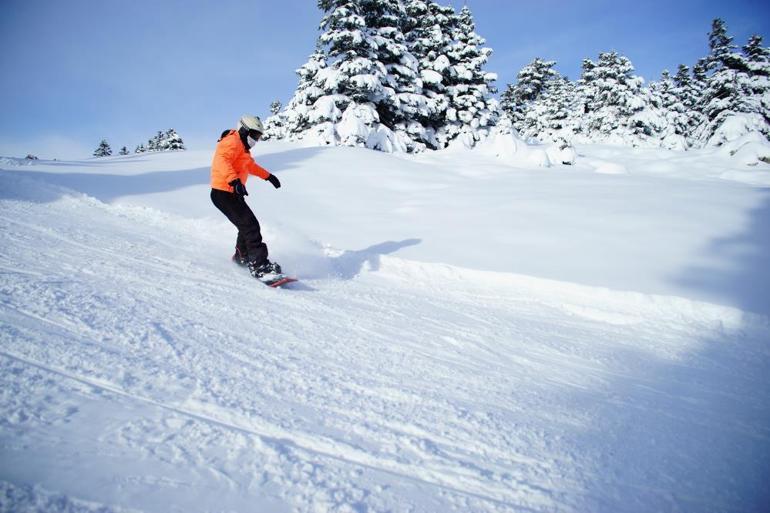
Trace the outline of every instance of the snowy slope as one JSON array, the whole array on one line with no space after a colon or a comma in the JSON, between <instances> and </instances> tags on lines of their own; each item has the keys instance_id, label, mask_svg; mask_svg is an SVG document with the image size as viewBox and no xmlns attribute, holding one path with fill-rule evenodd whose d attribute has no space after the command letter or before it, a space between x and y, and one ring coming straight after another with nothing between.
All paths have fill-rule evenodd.
<instances>
[{"instance_id":1,"label":"snowy slope","mask_svg":"<svg viewBox=\"0 0 770 513\"><path fill-rule=\"evenodd\" d=\"M208 152L146 155L79 162L44 162L0 172L0 367L0 511L737 511L758 511L769 499L764 483L770 454L770 336L767 258L767 169L744 170L711 154L644 153L586 146L576 166L530 170L466 152L402 157L347 148L313 149L265 144L257 160L281 177L280 191L251 179L249 201L260 219L274 258L303 278L294 291L263 288L228 261L235 232L208 201Z\"/></svg>"}]
</instances>

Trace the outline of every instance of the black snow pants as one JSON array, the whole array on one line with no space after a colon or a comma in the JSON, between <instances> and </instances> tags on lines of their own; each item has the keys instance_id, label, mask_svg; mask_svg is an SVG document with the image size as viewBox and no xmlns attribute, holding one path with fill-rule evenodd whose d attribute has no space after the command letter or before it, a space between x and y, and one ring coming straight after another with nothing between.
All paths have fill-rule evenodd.
<instances>
[{"instance_id":1,"label":"black snow pants","mask_svg":"<svg viewBox=\"0 0 770 513\"><path fill-rule=\"evenodd\" d=\"M214 204L238 229L236 244L236 252L240 255L246 257L247 261L260 265L268 261L268 249L262 238L259 223L243 197L237 194L215 189L211 189L211 199Z\"/></svg>"}]
</instances>

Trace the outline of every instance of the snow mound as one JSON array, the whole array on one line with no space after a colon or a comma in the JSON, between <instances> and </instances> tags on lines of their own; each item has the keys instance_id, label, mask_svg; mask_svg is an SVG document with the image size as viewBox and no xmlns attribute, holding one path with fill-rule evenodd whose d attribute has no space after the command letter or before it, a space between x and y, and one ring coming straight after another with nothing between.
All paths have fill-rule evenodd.
<instances>
[{"instance_id":1,"label":"snow mound","mask_svg":"<svg viewBox=\"0 0 770 513\"><path fill-rule=\"evenodd\" d=\"M740 140L745 137L753 138L758 136L764 139L762 132L767 130L767 123L762 115L755 113L742 113L730 115L722 122L708 141L706 146L722 146L728 143Z\"/></svg>"},{"instance_id":2,"label":"snow mound","mask_svg":"<svg viewBox=\"0 0 770 513\"><path fill-rule=\"evenodd\" d=\"M612 161L594 158L584 159L593 170L595 173L611 175L616 175L627 174L628 170L621 164Z\"/></svg>"},{"instance_id":3,"label":"snow mound","mask_svg":"<svg viewBox=\"0 0 770 513\"><path fill-rule=\"evenodd\" d=\"M25 166L30 165L35 163L36 161L32 159L28 159L11 157L0 157L0 167L14 167Z\"/></svg>"},{"instance_id":4,"label":"snow mound","mask_svg":"<svg viewBox=\"0 0 770 513\"><path fill-rule=\"evenodd\" d=\"M535 145L528 144L511 128L509 123L501 122L490 134L486 139L477 145L476 151L482 154L493 156L509 165L519 165L535 167L551 167L553 163L547 146Z\"/></svg>"},{"instance_id":5,"label":"snow mound","mask_svg":"<svg viewBox=\"0 0 770 513\"><path fill-rule=\"evenodd\" d=\"M740 164L753 167L761 163L770 164L770 144L760 132L749 132L739 137L724 144L720 147L720 151L723 155L732 157Z\"/></svg>"},{"instance_id":6,"label":"snow mound","mask_svg":"<svg viewBox=\"0 0 770 513\"><path fill-rule=\"evenodd\" d=\"M560 163L564 165L573 165L577 158L577 154L575 150L572 146L561 143L554 143L546 146L545 150L551 162Z\"/></svg>"}]
</instances>

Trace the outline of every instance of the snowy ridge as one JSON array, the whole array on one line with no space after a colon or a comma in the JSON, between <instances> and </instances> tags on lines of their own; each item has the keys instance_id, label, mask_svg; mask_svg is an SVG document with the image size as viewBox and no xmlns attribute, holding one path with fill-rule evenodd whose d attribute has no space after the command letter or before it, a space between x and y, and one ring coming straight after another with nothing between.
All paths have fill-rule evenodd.
<instances>
[{"instance_id":1,"label":"snowy ridge","mask_svg":"<svg viewBox=\"0 0 770 513\"><path fill-rule=\"evenodd\" d=\"M9 157L0 156L0 166L7 167L16 167L20 166L31 165L35 163L33 160L21 158Z\"/></svg>"},{"instance_id":2,"label":"snowy ridge","mask_svg":"<svg viewBox=\"0 0 770 513\"><path fill-rule=\"evenodd\" d=\"M610 324L631 325L652 318L674 322L701 323L733 333L750 325L760 327L766 324L767 317L748 313L737 309L674 296L663 296L613 290L514 274L464 269L448 265L417 262L385 256L378 258L377 270L390 280L399 282L404 286L430 287L440 297L455 291L477 299L485 297L499 301L517 302L515 301L534 302L556 308L561 308L569 313Z\"/></svg>"},{"instance_id":3,"label":"snowy ridge","mask_svg":"<svg viewBox=\"0 0 770 513\"><path fill-rule=\"evenodd\" d=\"M301 276L303 286L291 291L256 287L249 276L226 259L232 236L218 217L185 217L175 206L191 193L185 184L157 200L152 188L128 201L107 202L56 184L56 174L0 173L0 226L4 242L0 254L0 457L0 510L99 511L597 511L702 510L751 511L761 501L770 435L766 375L770 362L768 318L689 298L629 292L409 258L401 254L425 244L404 237L355 250L309 240L293 217L265 224L274 251ZM353 154L379 181L379 194L417 190L421 196L443 190L427 163L422 180L406 181L394 168L379 176L380 155L366 162L366 152L335 152L312 157L307 166L320 180L292 183L312 189L332 179L341 159ZM150 183L158 173L130 174L143 169L173 168L195 156L176 154L98 162L92 180L62 176L59 181L104 194L92 181L112 171ZM348 195L367 197L366 179L346 182ZM269 200L253 185L256 206ZM377 218L375 209L361 213L371 225ZM142 205L156 201L169 210ZM315 208L308 200L293 208ZM195 195L205 198L205 183Z\"/></svg>"}]
</instances>

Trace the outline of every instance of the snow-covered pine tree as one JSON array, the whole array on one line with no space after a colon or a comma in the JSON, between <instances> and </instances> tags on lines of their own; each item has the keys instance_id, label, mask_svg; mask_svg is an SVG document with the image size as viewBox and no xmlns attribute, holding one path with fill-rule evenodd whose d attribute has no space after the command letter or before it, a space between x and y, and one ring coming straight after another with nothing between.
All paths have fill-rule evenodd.
<instances>
[{"instance_id":1,"label":"snow-covered pine tree","mask_svg":"<svg viewBox=\"0 0 770 513\"><path fill-rule=\"evenodd\" d=\"M148 140L147 151L152 152L161 151L161 147L162 139L163 135L161 131L158 131L156 135Z\"/></svg>"},{"instance_id":2,"label":"snow-covered pine tree","mask_svg":"<svg viewBox=\"0 0 770 513\"><path fill-rule=\"evenodd\" d=\"M432 130L424 125L436 111L434 104L424 94L418 59L409 51L404 31L408 27L406 10L400 0L362 0L364 19L372 41L377 46L376 57L384 67L386 75L383 90L385 94L376 105L381 123L396 133L399 140L406 144L407 151L422 151L427 146L435 147L435 138Z\"/></svg>"},{"instance_id":3,"label":"snow-covered pine tree","mask_svg":"<svg viewBox=\"0 0 770 513\"><path fill-rule=\"evenodd\" d=\"M92 155L95 157L104 157L112 155L112 150L109 144L106 139L102 139L99 144L99 145Z\"/></svg>"},{"instance_id":4,"label":"snow-covered pine tree","mask_svg":"<svg viewBox=\"0 0 770 513\"><path fill-rule=\"evenodd\" d=\"M706 87L708 78L707 67L706 61L702 58L693 66L692 75L693 89L697 98L696 105L700 106L701 98Z\"/></svg>"},{"instance_id":5,"label":"snow-covered pine tree","mask_svg":"<svg viewBox=\"0 0 770 513\"><path fill-rule=\"evenodd\" d=\"M668 70L664 70L659 81L651 82L647 90L650 107L652 111L650 118L652 123L659 138L660 145L665 148L683 150L687 148L687 121L689 117L689 113L682 103L677 94L677 88L675 80L671 76Z\"/></svg>"},{"instance_id":6,"label":"snow-covered pine tree","mask_svg":"<svg viewBox=\"0 0 770 513\"><path fill-rule=\"evenodd\" d=\"M186 149L182 139L175 130L172 128L169 129L163 134L162 139L160 146L162 151L182 151Z\"/></svg>"},{"instance_id":7,"label":"snow-covered pine tree","mask_svg":"<svg viewBox=\"0 0 770 513\"><path fill-rule=\"evenodd\" d=\"M421 150L431 138L429 131L419 121L429 113L429 102L422 94L417 61L407 49L402 29L405 24L405 12L401 0L319 0L318 4L324 13L316 51L309 62L299 70L300 82L294 96L283 111L268 121L270 137L300 139L317 144L339 144L365 147L387 151Z\"/></svg>"},{"instance_id":8,"label":"snow-covered pine tree","mask_svg":"<svg viewBox=\"0 0 770 513\"><path fill-rule=\"evenodd\" d=\"M126 146L124 146L120 149L119 154L119 155L124 156L129 154L129 152Z\"/></svg>"},{"instance_id":9,"label":"snow-covered pine tree","mask_svg":"<svg viewBox=\"0 0 770 513\"><path fill-rule=\"evenodd\" d=\"M500 96L499 108L501 114L506 116L511 122L512 126L514 126L514 120L518 119L519 120L524 117L524 109L518 106L519 105L518 94L515 84L508 83Z\"/></svg>"},{"instance_id":10,"label":"snow-covered pine tree","mask_svg":"<svg viewBox=\"0 0 770 513\"><path fill-rule=\"evenodd\" d=\"M762 46L763 38L758 35L753 35L742 49L747 61L749 80L748 89L750 92L750 97L748 100L750 111L759 113L764 119L765 123L765 129L760 131L764 134L766 138L770 139L770 104L770 48Z\"/></svg>"},{"instance_id":11,"label":"snow-covered pine tree","mask_svg":"<svg viewBox=\"0 0 770 513\"><path fill-rule=\"evenodd\" d=\"M267 120L267 137L301 139L314 144L339 144L365 147L387 151L419 151L425 148L443 148L453 139L465 133L464 144L471 146L488 132L497 120L497 103L492 97L494 75L482 70L492 50L479 47L484 41L475 33L471 13L467 8L457 16L452 9L427 0L319 0L318 4L324 13L316 51L309 62L299 70L300 81L293 97L281 112ZM417 20L407 14L420 11L426 15Z\"/></svg>"},{"instance_id":12,"label":"snow-covered pine tree","mask_svg":"<svg viewBox=\"0 0 770 513\"><path fill-rule=\"evenodd\" d=\"M406 4L406 18L404 32L409 50L418 61L418 67L423 86L423 94L428 100L428 116L421 116L420 120L427 131L425 141L431 148L444 147L436 138L436 134L446 123L446 112L449 105L443 72L451 65L447 54L452 47L456 20L455 11L450 7L442 6L431 0L408 0Z\"/></svg>"},{"instance_id":13,"label":"snow-covered pine tree","mask_svg":"<svg viewBox=\"0 0 770 513\"><path fill-rule=\"evenodd\" d=\"M535 100L531 102L522 122L524 129L520 134L524 139L533 138L543 142L556 142L566 144L571 144L580 118L574 115L577 108L576 101L576 85L566 77L560 75L548 81L548 85Z\"/></svg>"},{"instance_id":14,"label":"snow-covered pine tree","mask_svg":"<svg viewBox=\"0 0 770 513\"><path fill-rule=\"evenodd\" d=\"M388 84L387 72L377 53L379 47L367 25L366 12L369 7L364 5L364 0L319 0L319 7L326 13L320 25L324 32L319 38L319 43L328 55L327 66L319 76L323 96L316 100L307 118L312 130L306 130L304 137L321 143L371 147L375 146L379 149L405 149L405 145L398 145L394 134L380 122L379 107L394 101L396 92ZM377 136L381 132L390 143L381 144Z\"/></svg>"},{"instance_id":15,"label":"snow-covered pine tree","mask_svg":"<svg viewBox=\"0 0 770 513\"><path fill-rule=\"evenodd\" d=\"M159 132L157 136L157 150L155 150L160 152L164 151L168 151L168 145L166 137L166 134L162 132Z\"/></svg>"},{"instance_id":16,"label":"snow-covered pine tree","mask_svg":"<svg viewBox=\"0 0 770 513\"><path fill-rule=\"evenodd\" d=\"M737 47L733 43L733 38L727 34L727 27L725 21L720 18L715 18L712 22L712 28L709 34L709 42L710 54L703 59L703 63L706 73L713 72L721 68L725 60L729 60Z\"/></svg>"},{"instance_id":17,"label":"snow-covered pine tree","mask_svg":"<svg viewBox=\"0 0 770 513\"><path fill-rule=\"evenodd\" d=\"M378 132L381 126L376 106L385 96L386 71L384 65L376 57L377 44L373 40L365 22L363 0L319 0L318 5L324 14L320 27L323 32L319 37L316 51L305 65L298 71L300 82L294 95L280 116L280 124L270 120L270 137L286 136L290 139L301 139L314 144L368 146L372 134ZM281 130L275 130L278 124L282 125Z\"/></svg>"},{"instance_id":18,"label":"snow-covered pine tree","mask_svg":"<svg viewBox=\"0 0 770 513\"><path fill-rule=\"evenodd\" d=\"M148 151L144 145L145 144L140 144L135 148L134 153L138 154L139 153L144 153Z\"/></svg>"},{"instance_id":19,"label":"snow-covered pine tree","mask_svg":"<svg viewBox=\"0 0 770 513\"><path fill-rule=\"evenodd\" d=\"M485 40L475 32L475 25L471 11L466 4L455 18L453 25L455 33L453 38L454 42L447 54L449 65L443 71L447 88L449 104L447 111L447 121L438 134L439 143L443 145L454 140L458 140L467 147L472 147L480 140L484 139L497 121L499 114L499 104L492 96L495 91L494 83L497 78L496 74L487 72L483 69L492 53L490 48L483 47Z\"/></svg>"},{"instance_id":20,"label":"snow-covered pine tree","mask_svg":"<svg viewBox=\"0 0 770 513\"><path fill-rule=\"evenodd\" d=\"M507 86L506 91L501 95L500 110L506 114L512 122L515 129L522 135L531 131L532 126L527 125L537 121L529 116L529 123L525 123L526 114L531 108L533 103L538 100L545 90L549 87L550 83L559 77L559 73L554 68L556 62L544 60L538 57L528 64L518 72L516 84Z\"/></svg>"},{"instance_id":21,"label":"snow-covered pine tree","mask_svg":"<svg viewBox=\"0 0 770 513\"><path fill-rule=\"evenodd\" d=\"M600 106L598 98L598 88L593 84L596 79L595 69L597 65L590 59L586 58L582 60L581 69L581 79L577 80L575 92L577 108L572 117L577 121L575 124L576 133L580 141L588 141L589 138L586 132L587 127L582 118L590 111L597 110Z\"/></svg>"},{"instance_id":22,"label":"snow-covered pine tree","mask_svg":"<svg viewBox=\"0 0 770 513\"><path fill-rule=\"evenodd\" d=\"M323 122L330 121L318 113L315 108L315 104L325 93L325 74L318 75L327 68L327 59L326 52L319 46L306 63L296 71L299 78L298 86L292 98L282 111L268 118L265 124L265 139L280 139L287 138L291 140L301 139L312 126L310 122L311 112L314 120ZM333 144L333 140L325 140L325 144Z\"/></svg>"},{"instance_id":23,"label":"snow-covered pine tree","mask_svg":"<svg viewBox=\"0 0 770 513\"><path fill-rule=\"evenodd\" d=\"M691 73L688 66L680 64L676 74L673 78L674 87L671 92L674 96L676 102L671 108L678 113L674 117L675 133L685 137L686 147L693 147L697 145L694 136L695 130L703 123L704 118L700 111L700 101L702 94L702 88L705 81L705 65L695 67L700 71Z\"/></svg>"},{"instance_id":24,"label":"snow-covered pine tree","mask_svg":"<svg viewBox=\"0 0 770 513\"><path fill-rule=\"evenodd\" d=\"M280 114L283 106L280 100L277 99L270 103L270 110L271 114L265 121L264 125L265 131L262 138L264 141L272 138L279 139L285 137L284 128L285 119Z\"/></svg>"},{"instance_id":25,"label":"snow-covered pine tree","mask_svg":"<svg viewBox=\"0 0 770 513\"><path fill-rule=\"evenodd\" d=\"M577 93L583 106L578 139L582 142L605 142L635 146L655 144L655 120L649 108L649 103L642 85L644 80L633 74L634 68L628 58L614 51L600 53L598 61L594 63L588 59L584 60L582 77L578 82Z\"/></svg>"},{"instance_id":26,"label":"snow-covered pine tree","mask_svg":"<svg viewBox=\"0 0 770 513\"><path fill-rule=\"evenodd\" d=\"M753 93L754 87L748 58L737 52L732 37L728 36L725 22L717 17L712 24L712 30L709 36L710 53L704 60L706 69L713 73L706 78L706 85L701 99L702 111L707 121L697 131L695 136L703 146L718 146L738 138L750 132L758 131L764 134L766 138L770 138L770 126L767 119L767 112L762 109L762 98L756 98Z\"/></svg>"}]
</instances>

